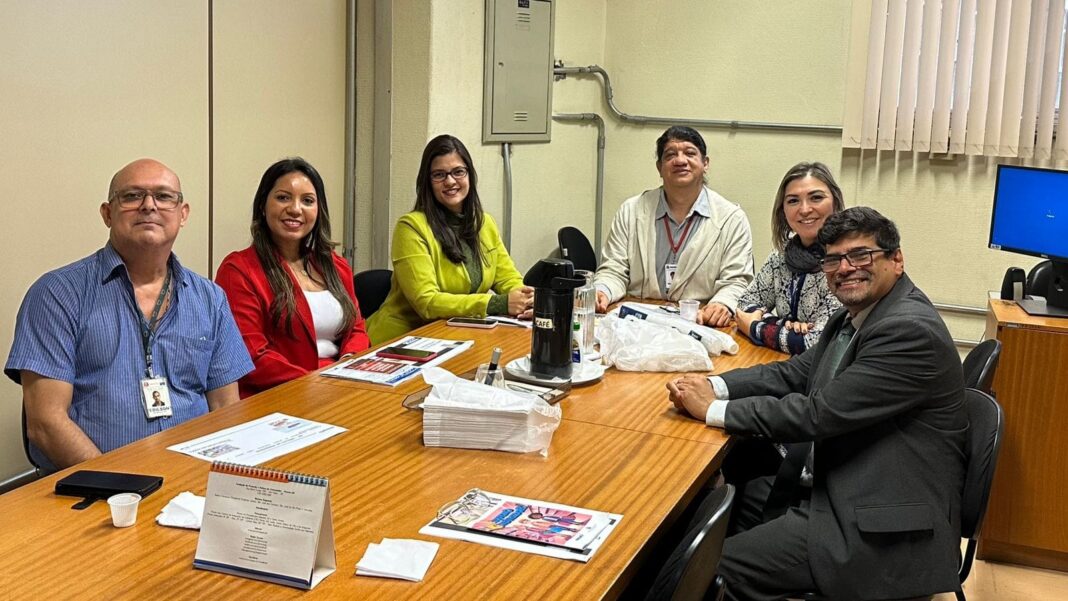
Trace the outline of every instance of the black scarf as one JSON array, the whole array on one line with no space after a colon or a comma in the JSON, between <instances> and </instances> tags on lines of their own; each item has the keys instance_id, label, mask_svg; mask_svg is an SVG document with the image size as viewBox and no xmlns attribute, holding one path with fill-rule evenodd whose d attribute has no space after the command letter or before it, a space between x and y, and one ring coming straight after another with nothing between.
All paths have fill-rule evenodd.
<instances>
[{"instance_id":1,"label":"black scarf","mask_svg":"<svg viewBox=\"0 0 1068 601\"><path fill-rule=\"evenodd\" d=\"M799 236L794 235L789 240L784 250L784 258L789 269L795 274L808 273L813 273L819 270L819 261L825 254L823 247L817 242L808 247L803 246L800 240Z\"/></svg>"}]
</instances>

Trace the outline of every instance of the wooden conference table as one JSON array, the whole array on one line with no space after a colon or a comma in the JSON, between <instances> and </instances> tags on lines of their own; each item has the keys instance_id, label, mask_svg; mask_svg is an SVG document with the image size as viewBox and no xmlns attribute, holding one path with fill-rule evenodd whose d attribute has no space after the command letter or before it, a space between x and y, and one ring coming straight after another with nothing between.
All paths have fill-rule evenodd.
<instances>
[{"instance_id":1,"label":"wooden conference table","mask_svg":"<svg viewBox=\"0 0 1068 601\"><path fill-rule=\"evenodd\" d=\"M404 409L402 400L425 386L420 378L393 388L332 379L312 374L79 465L76 469L111 470L164 476L163 488L142 501L136 525L128 529L113 528L107 504L100 501L82 512L70 509L76 498L53 495L54 482L75 469L68 469L0 497L0 598L22 599L245 598L416 598L441 599L532 598L574 599L615 598L622 592L661 535L668 530L722 460L727 438L722 432L677 414L667 400L664 384L678 374L619 372L611 368L600 383L575 388L560 404L564 415L547 455L423 447L421 412ZM198 533L156 525L153 520L167 502L184 490L204 495L209 463L170 451L165 447L276 412L346 427L348 432L268 462L269 466L329 477L338 570L310 592L192 568ZM438 539L439 551L422 583L354 576L354 567L370 543L386 537L429 539L417 531L436 515L436 509L473 488L623 514L623 520L588 565L458 541ZM475 340L474 348L442 365L455 373L464 373L487 361L493 346L502 346L505 361L529 352L530 330L501 326L491 330L447 327L439 321L413 333L438 338ZM713 358L715 372L782 359L786 356L740 340L740 355Z\"/></svg>"}]
</instances>

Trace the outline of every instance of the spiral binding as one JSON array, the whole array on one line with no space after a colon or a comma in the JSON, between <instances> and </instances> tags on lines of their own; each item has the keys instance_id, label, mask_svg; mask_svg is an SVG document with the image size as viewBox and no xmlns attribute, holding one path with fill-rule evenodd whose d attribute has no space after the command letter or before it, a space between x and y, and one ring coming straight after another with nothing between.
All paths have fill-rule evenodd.
<instances>
[{"instance_id":1,"label":"spiral binding","mask_svg":"<svg viewBox=\"0 0 1068 601\"><path fill-rule=\"evenodd\" d=\"M222 461L213 461L210 471L214 472L260 479L281 482L287 482L326 487L329 482L329 478L307 474L282 470L266 467L252 466Z\"/></svg>"}]
</instances>

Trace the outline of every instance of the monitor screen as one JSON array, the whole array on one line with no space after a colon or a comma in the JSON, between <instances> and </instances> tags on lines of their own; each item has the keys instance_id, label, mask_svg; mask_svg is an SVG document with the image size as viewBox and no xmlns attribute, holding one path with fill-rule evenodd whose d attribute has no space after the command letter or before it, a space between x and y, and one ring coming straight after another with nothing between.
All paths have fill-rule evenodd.
<instances>
[{"instance_id":1,"label":"monitor screen","mask_svg":"<svg viewBox=\"0 0 1068 601\"><path fill-rule=\"evenodd\" d=\"M1068 171L998 165L988 248L1014 252L1068 262Z\"/></svg>"}]
</instances>

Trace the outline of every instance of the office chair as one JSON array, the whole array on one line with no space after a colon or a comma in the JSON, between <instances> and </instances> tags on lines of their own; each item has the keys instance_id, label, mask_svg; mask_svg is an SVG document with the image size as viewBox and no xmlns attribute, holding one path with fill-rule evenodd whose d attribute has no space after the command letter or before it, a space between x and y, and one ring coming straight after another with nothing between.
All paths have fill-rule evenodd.
<instances>
[{"instance_id":1,"label":"office chair","mask_svg":"<svg viewBox=\"0 0 1068 601\"><path fill-rule=\"evenodd\" d=\"M734 487L728 483L711 492L699 506L682 540L669 557L657 575L645 600L698 601L705 599L723 600L725 590L722 580L716 573L722 550L735 493Z\"/></svg>"},{"instance_id":2,"label":"office chair","mask_svg":"<svg viewBox=\"0 0 1068 601\"><path fill-rule=\"evenodd\" d=\"M597 271L597 260L595 252L588 238L577 228L569 226L558 229L558 242L561 257L570 260L577 270Z\"/></svg>"},{"instance_id":3,"label":"office chair","mask_svg":"<svg viewBox=\"0 0 1068 601\"><path fill-rule=\"evenodd\" d=\"M1049 259L1038 263L1029 271L1025 281L1024 293L1027 295L1032 295L1045 297L1047 294L1052 274L1052 263Z\"/></svg>"},{"instance_id":4,"label":"office chair","mask_svg":"<svg viewBox=\"0 0 1068 601\"><path fill-rule=\"evenodd\" d=\"M354 279L355 294L361 315L365 319L379 309L390 291L392 271L387 269L371 269L355 274Z\"/></svg>"},{"instance_id":5,"label":"office chair","mask_svg":"<svg viewBox=\"0 0 1068 601\"><path fill-rule=\"evenodd\" d=\"M959 570L959 577L962 587L970 572L973 563L978 537L986 510L1002 438L1004 423L1003 412L994 398L986 392L970 388L965 390L964 408L969 420L968 438L966 442L967 460L961 510L961 536L969 540ZM958 601L965 601L963 590L957 596Z\"/></svg>"},{"instance_id":6,"label":"office chair","mask_svg":"<svg viewBox=\"0 0 1068 601\"><path fill-rule=\"evenodd\" d=\"M965 387L976 389L988 394L992 394L991 387L999 360L1002 345L999 340L991 339L981 343L971 350L964 360L963 365Z\"/></svg>"}]
</instances>

